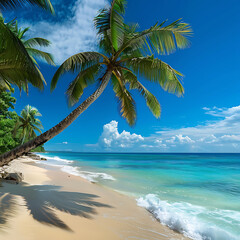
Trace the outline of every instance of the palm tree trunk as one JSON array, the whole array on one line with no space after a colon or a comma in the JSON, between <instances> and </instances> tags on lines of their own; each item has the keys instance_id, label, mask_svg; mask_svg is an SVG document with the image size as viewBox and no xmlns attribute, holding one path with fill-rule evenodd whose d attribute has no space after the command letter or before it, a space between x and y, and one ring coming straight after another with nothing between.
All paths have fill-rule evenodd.
<instances>
[{"instance_id":1,"label":"palm tree trunk","mask_svg":"<svg viewBox=\"0 0 240 240\"><path fill-rule=\"evenodd\" d=\"M64 119L59 123L55 126L50 129L37 137L36 138L31 140L24 144L17 147L10 151L5 153L0 156L0 167L7 164L14 159L27 153L31 150L43 144L51 139L60 133L65 129L82 113L100 96L106 87L111 77L112 71L109 69L105 74L102 79L102 81L98 89L91 95L79 106L73 111Z\"/></svg>"}]
</instances>

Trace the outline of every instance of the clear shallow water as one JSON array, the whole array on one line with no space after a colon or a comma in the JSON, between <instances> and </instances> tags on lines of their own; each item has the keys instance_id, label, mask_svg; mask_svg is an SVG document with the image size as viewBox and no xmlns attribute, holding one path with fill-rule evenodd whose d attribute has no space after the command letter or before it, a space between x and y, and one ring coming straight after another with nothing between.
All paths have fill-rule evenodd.
<instances>
[{"instance_id":1,"label":"clear shallow water","mask_svg":"<svg viewBox=\"0 0 240 240\"><path fill-rule=\"evenodd\" d=\"M79 153L63 152L54 152L41 154L48 158L48 162L40 162L43 164L58 165L64 171L84 177L90 181L97 182L117 190L136 197L137 204L149 210L162 223L196 240L240 240L240 154L128 154Z\"/></svg>"}]
</instances>

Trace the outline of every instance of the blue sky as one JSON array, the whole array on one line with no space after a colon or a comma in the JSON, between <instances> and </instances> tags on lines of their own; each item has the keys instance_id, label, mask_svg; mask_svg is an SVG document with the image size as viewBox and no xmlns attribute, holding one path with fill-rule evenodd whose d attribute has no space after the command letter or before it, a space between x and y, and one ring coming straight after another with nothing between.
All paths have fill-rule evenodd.
<instances>
[{"instance_id":1,"label":"blue sky","mask_svg":"<svg viewBox=\"0 0 240 240\"><path fill-rule=\"evenodd\" d=\"M191 47L177 52L168 56L160 56L160 58L185 75L183 80L185 91L184 97L180 98L165 92L154 84L149 84L144 79L140 79L145 85L160 101L162 109L161 119L155 119L147 108L143 99L134 95L137 105L137 112L138 116L136 124L132 129L119 115L117 102L110 85L106 90L103 95L66 130L45 145L47 150L92 151L124 151L183 152L240 152L240 80L239 73L240 51L239 45L240 39L239 21L240 2L236 0L222 1L210 0L148 0L133 0L128 2L126 14L126 22L138 22L142 30L156 23L168 19L168 23L181 18L192 26L194 34L191 40ZM31 26L30 36L44 37L52 41L52 46L46 50L53 53L58 64L73 54L83 51L96 50L96 40L92 20L98 9L107 5L105 0L61 0L53 2L57 16L52 16L36 8L27 11L7 12L3 15L9 19L16 16L21 26ZM41 70L48 83L43 93L31 87L29 97L16 91L17 101L16 110L19 114L21 110L27 104L37 107L42 114L41 120L46 130L55 125L67 115L73 108L69 109L66 102L65 90L73 76L69 74L63 77L59 82L57 89L51 94L49 88L51 79L57 68L40 63ZM95 89L91 86L82 97L83 100Z\"/></svg>"}]
</instances>

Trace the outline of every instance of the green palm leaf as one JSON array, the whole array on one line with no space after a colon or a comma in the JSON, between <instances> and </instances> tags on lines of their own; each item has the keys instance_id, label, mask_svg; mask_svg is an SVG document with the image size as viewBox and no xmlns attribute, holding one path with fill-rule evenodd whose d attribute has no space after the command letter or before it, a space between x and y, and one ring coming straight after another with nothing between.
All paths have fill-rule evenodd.
<instances>
[{"instance_id":1,"label":"green palm leaf","mask_svg":"<svg viewBox=\"0 0 240 240\"><path fill-rule=\"evenodd\" d=\"M125 12L125 7L126 1L124 0L113 0L110 7L104 9L98 14L94 20L95 22L96 29L97 29L99 34L105 34L107 31L108 39L109 37L111 44L111 46L116 52L120 46L121 46L123 42L124 30L124 22L123 15Z\"/></svg>"},{"instance_id":2,"label":"green palm leaf","mask_svg":"<svg viewBox=\"0 0 240 240\"><path fill-rule=\"evenodd\" d=\"M36 5L42 8L51 12L52 13L54 13L54 10L50 0L0 0L0 9L14 9L18 7L18 6L35 5Z\"/></svg>"},{"instance_id":3,"label":"green palm leaf","mask_svg":"<svg viewBox=\"0 0 240 240\"><path fill-rule=\"evenodd\" d=\"M102 54L95 52L82 52L84 53L79 53L72 56L65 61L58 69L54 75L51 82L51 90L54 90L58 81L61 76L67 72L70 72L75 73L73 72L84 70L84 68L89 67L96 64L100 63L100 60L104 57Z\"/></svg>"},{"instance_id":4,"label":"green palm leaf","mask_svg":"<svg viewBox=\"0 0 240 240\"><path fill-rule=\"evenodd\" d=\"M112 77L112 81L113 89L116 95L119 100L120 104L120 112L122 115L122 117L126 119L129 124L131 126L135 124L136 118L136 110L135 103L130 92L126 89L125 85L122 83L118 73L117 72L113 72L114 74Z\"/></svg>"},{"instance_id":5,"label":"green palm leaf","mask_svg":"<svg viewBox=\"0 0 240 240\"><path fill-rule=\"evenodd\" d=\"M147 79L147 80L159 83L164 90L177 95L178 96L180 96L184 94L184 89L180 81L181 81L182 74L174 69L169 65L162 61L157 58L154 58L153 56L150 56L146 57L134 58L130 60L126 60L126 65L136 73L139 74Z\"/></svg>"},{"instance_id":6,"label":"green palm leaf","mask_svg":"<svg viewBox=\"0 0 240 240\"><path fill-rule=\"evenodd\" d=\"M32 48L28 47L26 49L30 56L31 56L45 60L48 64L55 65L53 57L50 53L44 52L37 49Z\"/></svg>"},{"instance_id":7,"label":"green palm leaf","mask_svg":"<svg viewBox=\"0 0 240 240\"><path fill-rule=\"evenodd\" d=\"M66 92L66 93L68 97L68 102L69 106L71 106L77 102L79 101L79 99L83 93L83 91L86 87L95 82L95 79L97 75L101 68L102 67L98 64L96 64L94 65L89 67L79 72L79 73L75 79L71 82Z\"/></svg>"},{"instance_id":8,"label":"green palm leaf","mask_svg":"<svg viewBox=\"0 0 240 240\"><path fill-rule=\"evenodd\" d=\"M24 46L27 47L32 47L30 48L38 46L39 47L46 47L51 45L51 42L49 40L41 38L35 37L37 38L32 38L25 41L24 42Z\"/></svg>"},{"instance_id":9,"label":"green palm leaf","mask_svg":"<svg viewBox=\"0 0 240 240\"><path fill-rule=\"evenodd\" d=\"M124 44L122 46L119 50L116 55L118 57L122 51L129 47L136 49L141 49L145 53L150 52L154 52L156 51L161 54L168 54L174 52L178 48L182 49L188 47L190 43L187 37L192 35L192 31L190 27L187 23L181 22L181 18L167 26L163 27L166 21L165 21L160 24L156 24L150 28L144 31L133 34L126 35Z\"/></svg>"},{"instance_id":10,"label":"green palm leaf","mask_svg":"<svg viewBox=\"0 0 240 240\"><path fill-rule=\"evenodd\" d=\"M124 68L120 69L121 72L123 77L123 81L127 83L129 83L130 89L134 89L138 90L141 95L145 98L146 102L146 103L148 107L156 118L160 117L161 112L161 108L159 103L155 96L151 93L138 81L137 76L133 74L131 70Z\"/></svg>"},{"instance_id":11,"label":"green palm leaf","mask_svg":"<svg viewBox=\"0 0 240 240\"><path fill-rule=\"evenodd\" d=\"M28 83L30 83L34 86L43 89L43 84L45 81L41 73L37 67L37 64L35 60L31 55L31 52L45 59L50 63L54 63L52 57L47 53L42 52L39 50L32 49L32 47L29 52L24 45L23 35L26 31L27 28L23 30L18 28L15 20L7 24L4 23L4 19L2 17L0 20L0 75L1 83L5 82L5 89L9 84L13 84L18 86L21 91L21 89L28 90Z\"/></svg>"}]
</instances>

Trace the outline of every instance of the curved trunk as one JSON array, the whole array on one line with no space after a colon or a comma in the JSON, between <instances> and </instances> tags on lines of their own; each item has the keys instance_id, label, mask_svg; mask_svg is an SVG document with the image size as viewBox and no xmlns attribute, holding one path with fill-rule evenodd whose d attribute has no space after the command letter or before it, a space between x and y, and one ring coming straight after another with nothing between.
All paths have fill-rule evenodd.
<instances>
[{"instance_id":1,"label":"curved trunk","mask_svg":"<svg viewBox=\"0 0 240 240\"><path fill-rule=\"evenodd\" d=\"M31 140L24 144L17 147L10 151L5 153L0 156L0 166L6 165L7 164L14 159L27 153L31 150L43 144L51 139L60 133L65 129L82 113L100 96L106 87L111 77L112 71L108 70L104 76L103 76L101 84L97 90L91 95L79 106L73 111L64 119L59 123L55 126L50 129L37 137L36 138Z\"/></svg>"}]
</instances>

